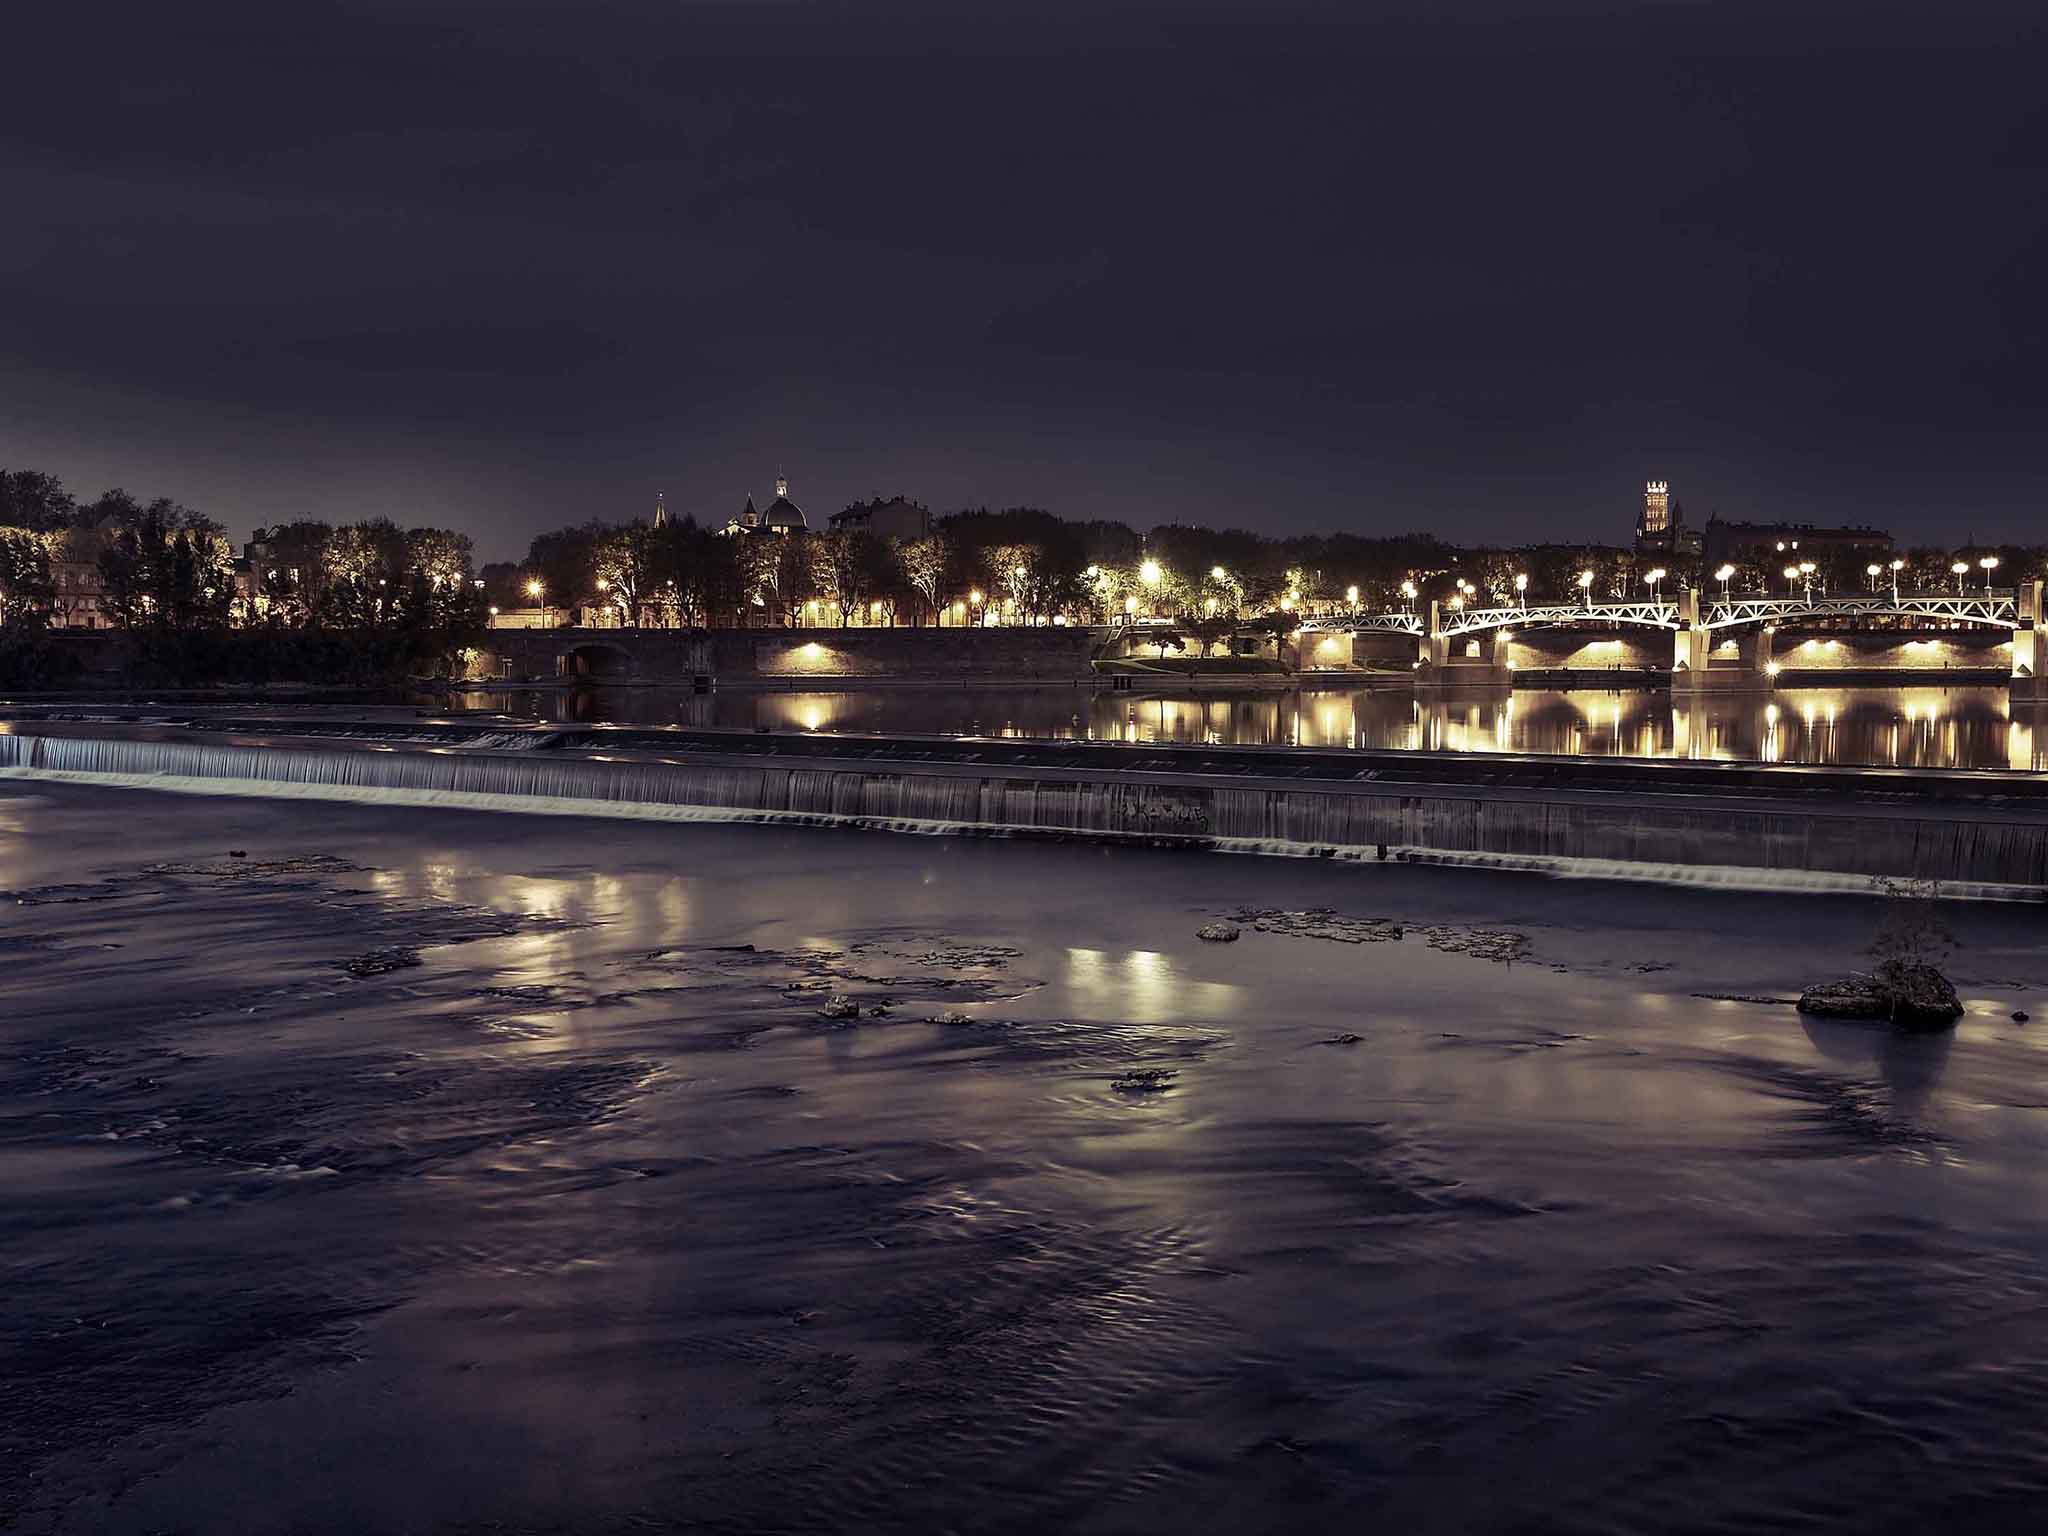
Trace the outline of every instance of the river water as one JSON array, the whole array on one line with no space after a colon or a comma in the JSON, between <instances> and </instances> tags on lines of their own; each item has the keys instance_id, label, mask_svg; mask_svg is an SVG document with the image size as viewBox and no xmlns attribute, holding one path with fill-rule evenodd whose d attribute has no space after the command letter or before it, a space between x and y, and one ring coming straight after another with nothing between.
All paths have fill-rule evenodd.
<instances>
[{"instance_id":1,"label":"river water","mask_svg":"<svg viewBox=\"0 0 2048 1536\"><path fill-rule=\"evenodd\" d=\"M1777 998L1859 962L1877 914L1868 898L1713 893L1435 870L755 827L613 823L11 783L0 794L0 1249L10 1305L0 1311L0 1525L31 1532L1260 1531L2035 1530L2048 1489L2048 1033L2048 961L2035 908L1953 907L1967 1017L1951 1038L1807 1021ZM1206 945L1194 929L1233 913L1239 940ZM824 1018L835 996L884 1013Z\"/></svg>"},{"instance_id":2,"label":"river water","mask_svg":"<svg viewBox=\"0 0 2048 1536\"><path fill-rule=\"evenodd\" d=\"M823 691L726 690L706 695L659 687L457 693L453 701L473 709L501 708L551 719L819 731L901 732L1144 742L1497 752L2040 771L2048 767L2048 719L2039 710L2013 709L2003 687L1800 688L1682 703L1662 691L1534 691L1425 700L1406 689L1205 692L1185 695L1116 693L1085 686L966 686Z\"/></svg>"}]
</instances>

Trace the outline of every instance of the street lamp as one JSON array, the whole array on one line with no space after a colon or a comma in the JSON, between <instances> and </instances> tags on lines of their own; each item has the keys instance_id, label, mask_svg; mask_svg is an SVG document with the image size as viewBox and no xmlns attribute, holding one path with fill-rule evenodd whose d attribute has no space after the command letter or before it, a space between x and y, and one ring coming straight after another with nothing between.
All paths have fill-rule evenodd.
<instances>
[{"instance_id":1,"label":"street lamp","mask_svg":"<svg viewBox=\"0 0 2048 1536\"><path fill-rule=\"evenodd\" d=\"M540 579L536 578L528 581L526 585L527 595L535 600L536 604L540 607L542 615L542 628L547 627L547 609L543 600L544 584Z\"/></svg>"},{"instance_id":2,"label":"street lamp","mask_svg":"<svg viewBox=\"0 0 2048 1536\"><path fill-rule=\"evenodd\" d=\"M1722 585L1724 602L1729 600L1729 584L1735 572L1735 567L1731 564L1724 564L1715 571L1715 577Z\"/></svg>"},{"instance_id":3,"label":"street lamp","mask_svg":"<svg viewBox=\"0 0 2048 1536\"><path fill-rule=\"evenodd\" d=\"M1795 565L1786 565L1782 573L1787 582L1787 594L1788 600L1793 594L1793 588L1799 577L1799 568Z\"/></svg>"},{"instance_id":4,"label":"street lamp","mask_svg":"<svg viewBox=\"0 0 2048 1536\"><path fill-rule=\"evenodd\" d=\"M1869 579L1869 588L1874 594L1877 589L1878 581L1884 567L1877 563L1872 563L1866 566L1866 574Z\"/></svg>"},{"instance_id":5,"label":"street lamp","mask_svg":"<svg viewBox=\"0 0 2048 1536\"><path fill-rule=\"evenodd\" d=\"M1799 563L1798 570L1804 579L1805 593L1806 600L1811 603L1813 594L1813 575L1816 568L1814 563L1809 561Z\"/></svg>"},{"instance_id":6,"label":"street lamp","mask_svg":"<svg viewBox=\"0 0 2048 1536\"><path fill-rule=\"evenodd\" d=\"M1212 567L1210 574L1211 578L1220 583L1228 580L1228 572L1219 564Z\"/></svg>"},{"instance_id":7,"label":"street lamp","mask_svg":"<svg viewBox=\"0 0 2048 1536\"><path fill-rule=\"evenodd\" d=\"M1905 559L1895 558L1890 563L1892 594L1895 605L1899 600L1899 574L1904 568L1906 564Z\"/></svg>"},{"instance_id":8,"label":"street lamp","mask_svg":"<svg viewBox=\"0 0 2048 1536\"><path fill-rule=\"evenodd\" d=\"M1577 578L1577 583L1582 593L1582 599L1589 608L1593 605L1589 592L1595 579L1595 574L1591 569L1581 570Z\"/></svg>"},{"instance_id":9,"label":"street lamp","mask_svg":"<svg viewBox=\"0 0 2048 1536\"><path fill-rule=\"evenodd\" d=\"M1986 595L1990 595L1992 591L1992 573L2000 563L1996 556L1985 556L1979 560L1979 566L1985 571Z\"/></svg>"},{"instance_id":10,"label":"street lamp","mask_svg":"<svg viewBox=\"0 0 2048 1536\"><path fill-rule=\"evenodd\" d=\"M1957 595L1962 596L1964 589L1964 580L1967 575L1969 567L1966 561L1958 560L1952 564L1951 570L1957 579Z\"/></svg>"},{"instance_id":11,"label":"street lamp","mask_svg":"<svg viewBox=\"0 0 2048 1536\"><path fill-rule=\"evenodd\" d=\"M1412 610L1412 606L1418 595L1418 590L1413 580L1403 580L1400 589L1404 599L1404 610Z\"/></svg>"},{"instance_id":12,"label":"street lamp","mask_svg":"<svg viewBox=\"0 0 2048 1536\"><path fill-rule=\"evenodd\" d=\"M1356 585L1349 585L1346 590L1347 605L1355 612L1359 604L1360 590Z\"/></svg>"},{"instance_id":13,"label":"street lamp","mask_svg":"<svg viewBox=\"0 0 2048 1536\"><path fill-rule=\"evenodd\" d=\"M1163 570L1156 561L1148 559L1141 564L1139 574L1141 580L1147 587L1157 588L1163 579Z\"/></svg>"},{"instance_id":14,"label":"street lamp","mask_svg":"<svg viewBox=\"0 0 2048 1536\"><path fill-rule=\"evenodd\" d=\"M1651 588L1653 600L1656 600L1661 583L1668 573L1665 568L1658 567L1651 570L1645 575L1644 579Z\"/></svg>"},{"instance_id":15,"label":"street lamp","mask_svg":"<svg viewBox=\"0 0 2048 1536\"><path fill-rule=\"evenodd\" d=\"M1529 579L1526 573L1517 573L1513 580L1518 600L1518 606L1526 608L1526 591Z\"/></svg>"}]
</instances>

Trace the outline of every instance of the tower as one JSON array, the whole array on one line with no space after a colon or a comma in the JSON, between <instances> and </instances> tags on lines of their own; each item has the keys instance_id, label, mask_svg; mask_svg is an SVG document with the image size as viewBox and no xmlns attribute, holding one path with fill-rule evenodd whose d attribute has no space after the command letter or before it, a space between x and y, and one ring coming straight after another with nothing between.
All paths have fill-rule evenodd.
<instances>
[{"instance_id":1,"label":"tower","mask_svg":"<svg viewBox=\"0 0 2048 1536\"><path fill-rule=\"evenodd\" d=\"M786 499L788 495L788 482L785 475L778 473L775 480L776 496L780 499Z\"/></svg>"},{"instance_id":2,"label":"tower","mask_svg":"<svg viewBox=\"0 0 2048 1536\"><path fill-rule=\"evenodd\" d=\"M667 518L664 493L658 490L653 524L654 528L659 529L667 526Z\"/></svg>"},{"instance_id":3,"label":"tower","mask_svg":"<svg viewBox=\"0 0 2048 1536\"><path fill-rule=\"evenodd\" d=\"M1652 536L1668 534L1671 528L1669 484L1665 480L1647 481L1640 531L1643 535Z\"/></svg>"}]
</instances>

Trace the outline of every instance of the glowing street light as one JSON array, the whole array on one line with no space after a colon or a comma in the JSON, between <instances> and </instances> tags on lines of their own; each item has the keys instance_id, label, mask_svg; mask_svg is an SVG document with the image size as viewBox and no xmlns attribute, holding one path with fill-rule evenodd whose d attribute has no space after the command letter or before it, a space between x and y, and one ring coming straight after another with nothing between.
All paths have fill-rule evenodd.
<instances>
[{"instance_id":1,"label":"glowing street light","mask_svg":"<svg viewBox=\"0 0 2048 1536\"><path fill-rule=\"evenodd\" d=\"M1904 559L1896 558L1890 562L1890 568L1893 600L1896 604L1899 600L1899 574L1905 567L1906 563Z\"/></svg>"},{"instance_id":2,"label":"glowing street light","mask_svg":"<svg viewBox=\"0 0 2048 1536\"><path fill-rule=\"evenodd\" d=\"M1400 588L1404 601L1404 609L1412 610L1412 606L1418 595L1418 590L1415 583L1411 580L1404 580Z\"/></svg>"},{"instance_id":3,"label":"glowing street light","mask_svg":"<svg viewBox=\"0 0 2048 1536\"><path fill-rule=\"evenodd\" d=\"M1156 561L1148 559L1141 564L1139 573L1141 581L1148 587L1157 588L1163 580L1163 572L1161 567Z\"/></svg>"},{"instance_id":4,"label":"glowing street light","mask_svg":"<svg viewBox=\"0 0 2048 1536\"><path fill-rule=\"evenodd\" d=\"M1644 575L1644 580L1651 588L1653 600L1655 600L1662 582L1668 574L1666 568L1658 567L1652 569Z\"/></svg>"},{"instance_id":5,"label":"glowing street light","mask_svg":"<svg viewBox=\"0 0 2048 1536\"><path fill-rule=\"evenodd\" d=\"M1985 556L1979 560L1978 565L1985 571L1985 590L1988 597L1992 591L1992 573L1999 565L1999 559L1995 556Z\"/></svg>"},{"instance_id":6,"label":"glowing street light","mask_svg":"<svg viewBox=\"0 0 2048 1536\"><path fill-rule=\"evenodd\" d=\"M1517 573L1512 581L1517 594L1518 606L1526 608L1526 592L1529 579L1526 573Z\"/></svg>"},{"instance_id":7,"label":"glowing street light","mask_svg":"<svg viewBox=\"0 0 2048 1536\"><path fill-rule=\"evenodd\" d=\"M1964 581L1967 575L1969 568L1967 561L1958 560L1952 564L1951 570L1957 579L1957 595L1962 596L1964 589Z\"/></svg>"},{"instance_id":8,"label":"glowing street light","mask_svg":"<svg viewBox=\"0 0 2048 1536\"><path fill-rule=\"evenodd\" d=\"M1787 597L1790 598L1793 594L1793 588L1798 580L1800 573L1797 565L1787 565L1783 570L1783 575L1787 582Z\"/></svg>"},{"instance_id":9,"label":"glowing street light","mask_svg":"<svg viewBox=\"0 0 2048 1536\"><path fill-rule=\"evenodd\" d=\"M1731 564L1724 564L1715 571L1715 577L1722 585L1724 603L1729 599L1729 584L1735 572L1735 567Z\"/></svg>"},{"instance_id":10,"label":"glowing street light","mask_svg":"<svg viewBox=\"0 0 2048 1536\"><path fill-rule=\"evenodd\" d=\"M527 581L526 588L527 595L536 599L540 598L544 589L542 581L536 579Z\"/></svg>"},{"instance_id":11,"label":"glowing street light","mask_svg":"<svg viewBox=\"0 0 2048 1536\"><path fill-rule=\"evenodd\" d=\"M1873 593L1877 590L1878 580L1882 573L1883 569L1882 565L1878 563L1872 563L1866 566L1866 574L1869 579L1869 588Z\"/></svg>"},{"instance_id":12,"label":"glowing street light","mask_svg":"<svg viewBox=\"0 0 2048 1536\"><path fill-rule=\"evenodd\" d=\"M1589 608L1592 606L1591 589L1595 579L1595 573L1590 568L1581 571L1576 579L1576 583L1582 592L1582 599Z\"/></svg>"}]
</instances>

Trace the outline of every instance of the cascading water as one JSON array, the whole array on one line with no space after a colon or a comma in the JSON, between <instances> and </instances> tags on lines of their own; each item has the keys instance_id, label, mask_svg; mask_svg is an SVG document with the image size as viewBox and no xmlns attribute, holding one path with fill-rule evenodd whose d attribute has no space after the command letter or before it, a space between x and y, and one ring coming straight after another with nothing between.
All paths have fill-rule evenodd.
<instances>
[{"instance_id":1,"label":"cascading water","mask_svg":"<svg viewBox=\"0 0 2048 1536\"><path fill-rule=\"evenodd\" d=\"M1774 890L1866 890L1877 875L1935 878L1956 898L2039 899L2048 883L2048 819L1746 802L1738 815L1704 797L1692 805L1486 792L1427 786L1248 787L1164 774L949 765L626 759L513 750L251 746L93 736L0 735L0 776L201 794L405 804L518 813L851 827L925 834L1080 837L1286 856L1461 865L1575 877Z\"/></svg>"}]
</instances>

